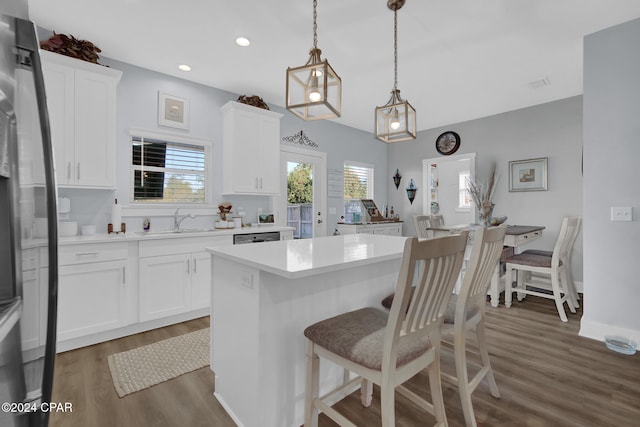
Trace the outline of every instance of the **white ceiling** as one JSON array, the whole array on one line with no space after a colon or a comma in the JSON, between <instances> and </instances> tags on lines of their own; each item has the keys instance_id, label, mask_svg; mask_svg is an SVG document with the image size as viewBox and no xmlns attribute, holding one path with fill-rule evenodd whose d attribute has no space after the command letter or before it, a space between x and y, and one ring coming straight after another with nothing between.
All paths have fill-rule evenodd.
<instances>
[{"instance_id":1,"label":"white ceiling","mask_svg":"<svg viewBox=\"0 0 640 427\"><path fill-rule=\"evenodd\" d=\"M408 0L398 14L398 88L417 110L418 130L433 128L582 94L582 36L640 17L640 0ZM269 104L284 106L286 68L305 64L312 44L312 0L44 0L29 0L30 18L42 27L91 41L102 49L103 56L236 93L261 96ZM342 117L334 121L366 131L373 131L374 107L386 103L393 85L393 13L386 7L386 0L318 0L318 46L343 81ZM252 41L251 47L239 48L233 41L242 34ZM551 84L535 91L528 83L547 77ZM184 62L194 69L188 73L177 70Z\"/></svg>"}]
</instances>

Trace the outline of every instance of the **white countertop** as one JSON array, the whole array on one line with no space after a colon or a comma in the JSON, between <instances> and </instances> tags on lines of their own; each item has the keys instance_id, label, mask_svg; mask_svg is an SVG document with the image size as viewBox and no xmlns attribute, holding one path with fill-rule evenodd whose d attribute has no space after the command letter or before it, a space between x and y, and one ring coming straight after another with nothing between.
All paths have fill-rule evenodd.
<instances>
[{"instance_id":1,"label":"white countertop","mask_svg":"<svg viewBox=\"0 0 640 427\"><path fill-rule=\"evenodd\" d=\"M404 247L404 242L408 237L364 234L351 234L307 239L289 240L251 244L238 245L222 248L206 248L209 252L216 256L237 262L290 279L310 276L330 271L339 270L382 261L401 258Z\"/></svg>"},{"instance_id":2,"label":"white countertop","mask_svg":"<svg viewBox=\"0 0 640 427\"><path fill-rule=\"evenodd\" d=\"M270 225L268 226L251 226L239 228L200 230L186 229L182 232L177 232L153 231L147 234L140 231L129 231L119 234L111 234L101 233L90 236L79 235L67 237L58 236L58 245L65 245L95 243L103 243L127 241L138 241L181 238L194 237L206 237L223 236L239 234L259 233L294 230L293 227ZM33 239L28 243L23 244L23 248L44 246L46 239Z\"/></svg>"}]
</instances>

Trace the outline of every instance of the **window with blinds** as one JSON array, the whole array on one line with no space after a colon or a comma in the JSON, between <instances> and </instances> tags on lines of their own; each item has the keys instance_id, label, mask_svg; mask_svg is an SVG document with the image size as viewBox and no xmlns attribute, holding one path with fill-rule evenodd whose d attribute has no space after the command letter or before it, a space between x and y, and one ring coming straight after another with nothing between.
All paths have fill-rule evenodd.
<instances>
[{"instance_id":1,"label":"window with blinds","mask_svg":"<svg viewBox=\"0 0 640 427\"><path fill-rule=\"evenodd\" d=\"M206 204L207 170L207 149L203 145L132 135L132 167L133 203L171 204Z\"/></svg>"},{"instance_id":2,"label":"window with blinds","mask_svg":"<svg viewBox=\"0 0 640 427\"><path fill-rule=\"evenodd\" d=\"M358 213L362 214L359 199L374 199L374 170L373 165L353 162L344 162L344 214L345 222L353 222L353 214Z\"/></svg>"}]
</instances>

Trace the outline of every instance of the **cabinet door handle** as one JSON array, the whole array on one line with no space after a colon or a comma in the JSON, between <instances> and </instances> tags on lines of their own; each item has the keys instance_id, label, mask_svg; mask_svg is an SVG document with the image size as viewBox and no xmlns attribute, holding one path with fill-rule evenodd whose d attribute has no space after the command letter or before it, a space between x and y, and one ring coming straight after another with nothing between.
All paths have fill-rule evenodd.
<instances>
[{"instance_id":1,"label":"cabinet door handle","mask_svg":"<svg viewBox=\"0 0 640 427\"><path fill-rule=\"evenodd\" d=\"M78 253L74 254L78 257L85 256L96 256L100 253L98 252L87 252L83 253Z\"/></svg>"},{"instance_id":2,"label":"cabinet door handle","mask_svg":"<svg viewBox=\"0 0 640 427\"><path fill-rule=\"evenodd\" d=\"M187 274L190 274L190 260L187 260Z\"/></svg>"},{"instance_id":3,"label":"cabinet door handle","mask_svg":"<svg viewBox=\"0 0 640 427\"><path fill-rule=\"evenodd\" d=\"M258 181L258 177L256 177L255 180L255 188L258 189L259 189Z\"/></svg>"},{"instance_id":4,"label":"cabinet door handle","mask_svg":"<svg viewBox=\"0 0 640 427\"><path fill-rule=\"evenodd\" d=\"M197 258L194 258L193 261L194 264L193 271L195 275L197 272Z\"/></svg>"},{"instance_id":5,"label":"cabinet door handle","mask_svg":"<svg viewBox=\"0 0 640 427\"><path fill-rule=\"evenodd\" d=\"M77 173L76 180L80 181L80 163L78 163L77 166Z\"/></svg>"},{"instance_id":6,"label":"cabinet door handle","mask_svg":"<svg viewBox=\"0 0 640 427\"><path fill-rule=\"evenodd\" d=\"M124 265L122 268L122 284L125 285L126 285L126 268Z\"/></svg>"},{"instance_id":7,"label":"cabinet door handle","mask_svg":"<svg viewBox=\"0 0 640 427\"><path fill-rule=\"evenodd\" d=\"M67 167L67 179L71 180L71 162L68 162Z\"/></svg>"},{"instance_id":8,"label":"cabinet door handle","mask_svg":"<svg viewBox=\"0 0 640 427\"><path fill-rule=\"evenodd\" d=\"M263 187L262 182L262 178L261 176L259 181L260 183L260 189L264 188Z\"/></svg>"}]
</instances>

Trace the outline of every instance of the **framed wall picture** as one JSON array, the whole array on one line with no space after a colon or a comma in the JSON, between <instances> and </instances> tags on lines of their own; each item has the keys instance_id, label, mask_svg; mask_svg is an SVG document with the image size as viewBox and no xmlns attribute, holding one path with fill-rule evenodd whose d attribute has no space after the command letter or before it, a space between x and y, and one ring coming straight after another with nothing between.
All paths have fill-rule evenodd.
<instances>
[{"instance_id":1,"label":"framed wall picture","mask_svg":"<svg viewBox=\"0 0 640 427\"><path fill-rule=\"evenodd\" d=\"M158 121L159 125L182 129L189 129L189 103L188 99L179 97L163 92L159 92L158 99Z\"/></svg>"},{"instance_id":2,"label":"framed wall picture","mask_svg":"<svg viewBox=\"0 0 640 427\"><path fill-rule=\"evenodd\" d=\"M547 191L547 172L548 158L544 158L528 159L509 162L509 192L526 191Z\"/></svg>"}]
</instances>

